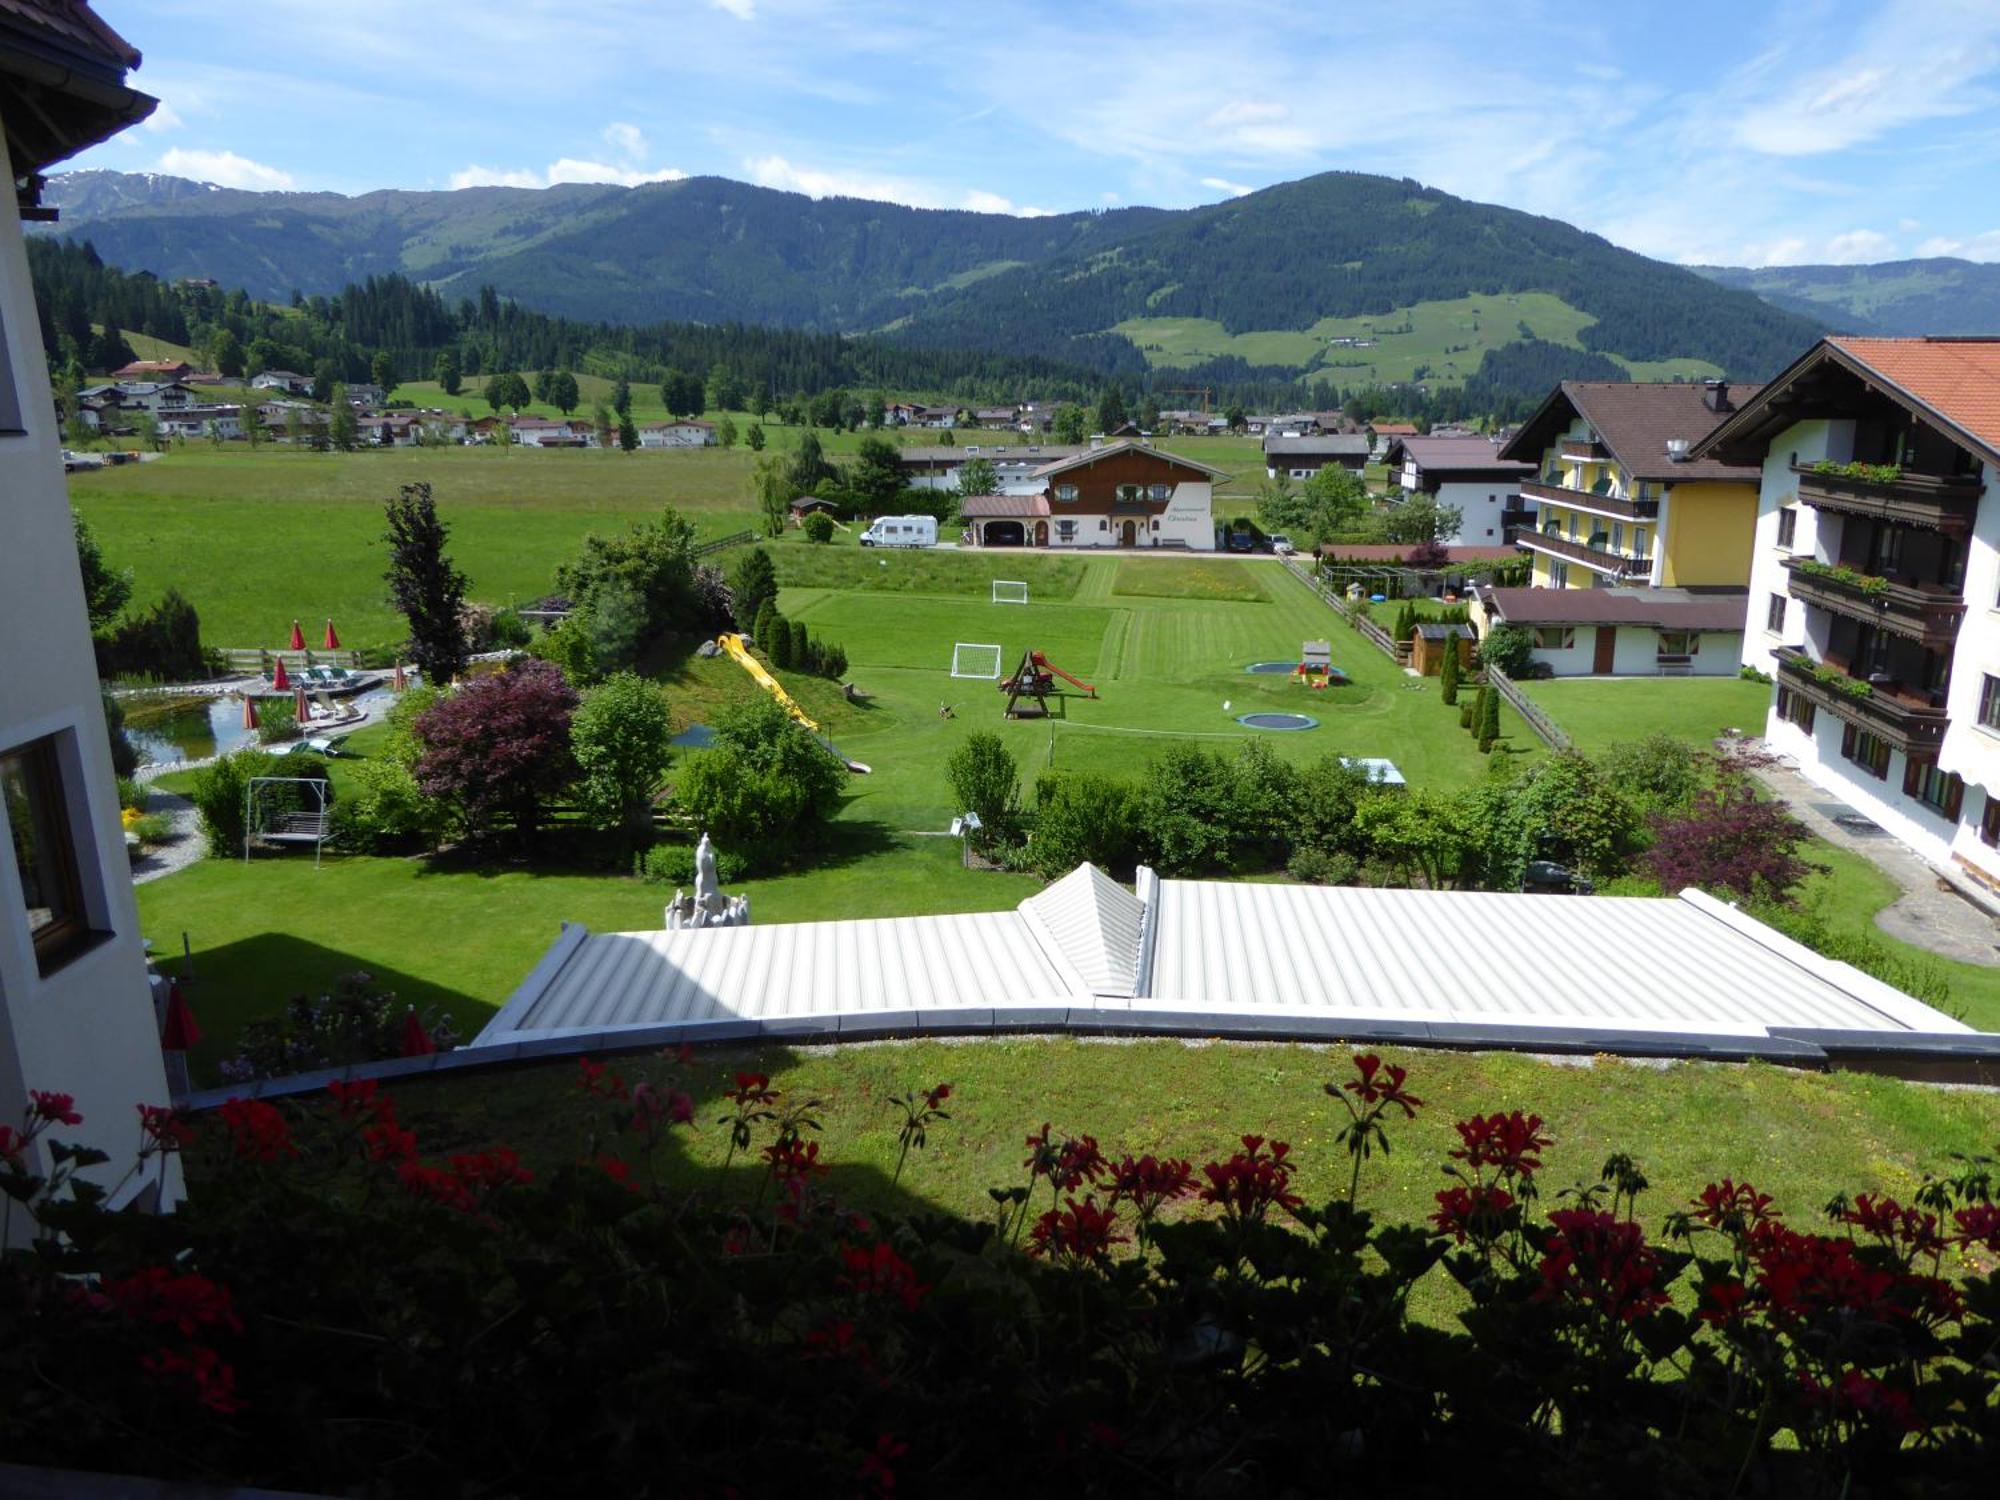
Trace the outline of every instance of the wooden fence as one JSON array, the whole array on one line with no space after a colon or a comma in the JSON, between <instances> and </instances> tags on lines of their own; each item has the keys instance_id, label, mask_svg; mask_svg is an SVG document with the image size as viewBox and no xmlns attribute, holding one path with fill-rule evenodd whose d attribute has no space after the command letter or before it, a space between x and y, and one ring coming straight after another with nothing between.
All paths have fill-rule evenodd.
<instances>
[{"instance_id":1,"label":"wooden fence","mask_svg":"<svg viewBox=\"0 0 2000 1500\"><path fill-rule=\"evenodd\" d=\"M708 542L696 545L692 550L692 556L701 557L730 548L751 543L756 540L755 532L745 529Z\"/></svg>"},{"instance_id":2,"label":"wooden fence","mask_svg":"<svg viewBox=\"0 0 2000 1500\"><path fill-rule=\"evenodd\" d=\"M357 668L361 665L360 652L352 649L324 650L320 649L220 648L219 654L231 673L239 675L270 672L276 660L282 657L289 671L317 664Z\"/></svg>"},{"instance_id":3,"label":"wooden fence","mask_svg":"<svg viewBox=\"0 0 2000 1500\"><path fill-rule=\"evenodd\" d=\"M1485 670L1487 680L1509 704L1513 706L1532 730L1552 749L1560 752L1570 749L1572 743L1567 733L1497 667L1489 666Z\"/></svg>"},{"instance_id":4,"label":"wooden fence","mask_svg":"<svg viewBox=\"0 0 2000 1500\"><path fill-rule=\"evenodd\" d=\"M1399 665L1408 665L1411 649L1408 642L1399 643L1367 615L1355 610L1334 590L1328 587L1295 559L1287 558L1284 564L1295 576L1362 635Z\"/></svg>"}]
</instances>

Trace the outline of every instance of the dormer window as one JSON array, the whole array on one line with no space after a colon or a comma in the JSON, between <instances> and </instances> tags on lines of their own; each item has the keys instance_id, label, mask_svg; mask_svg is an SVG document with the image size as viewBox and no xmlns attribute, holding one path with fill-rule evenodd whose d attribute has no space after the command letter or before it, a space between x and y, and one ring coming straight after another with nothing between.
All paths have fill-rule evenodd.
<instances>
[{"instance_id":1,"label":"dormer window","mask_svg":"<svg viewBox=\"0 0 2000 1500\"><path fill-rule=\"evenodd\" d=\"M1056 500L1066 502L1074 502L1078 497L1078 487L1073 483L1061 483L1055 487Z\"/></svg>"},{"instance_id":2,"label":"dormer window","mask_svg":"<svg viewBox=\"0 0 2000 1500\"><path fill-rule=\"evenodd\" d=\"M1130 504L1138 502L1141 498L1141 487L1136 484L1122 484L1117 487L1117 498L1120 503Z\"/></svg>"},{"instance_id":3,"label":"dormer window","mask_svg":"<svg viewBox=\"0 0 2000 1500\"><path fill-rule=\"evenodd\" d=\"M1171 498L1172 486L1164 483L1156 483L1150 486L1149 496L1152 501L1159 502L1166 502Z\"/></svg>"}]
</instances>

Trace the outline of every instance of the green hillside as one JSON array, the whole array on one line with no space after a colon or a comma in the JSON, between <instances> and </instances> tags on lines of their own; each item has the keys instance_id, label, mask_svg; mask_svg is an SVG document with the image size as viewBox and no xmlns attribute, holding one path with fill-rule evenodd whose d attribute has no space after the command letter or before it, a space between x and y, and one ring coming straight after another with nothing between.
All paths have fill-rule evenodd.
<instances>
[{"instance_id":1,"label":"green hillside","mask_svg":"<svg viewBox=\"0 0 2000 1500\"><path fill-rule=\"evenodd\" d=\"M2000 266L1950 258L1932 258L1850 266L1810 265L1755 268L1699 267L1694 269L1724 285L1750 290L1774 305L1820 319L1844 332L1901 335L1971 335L2000 333Z\"/></svg>"}]
</instances>

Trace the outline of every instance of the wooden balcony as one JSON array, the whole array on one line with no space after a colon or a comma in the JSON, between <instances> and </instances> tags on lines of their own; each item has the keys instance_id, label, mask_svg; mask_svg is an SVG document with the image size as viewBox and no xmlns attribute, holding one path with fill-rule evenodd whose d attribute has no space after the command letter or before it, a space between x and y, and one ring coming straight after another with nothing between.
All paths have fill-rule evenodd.
<instances>
[{"instance_id":1,"label":"wooden balcony","mask_svg":"<svg viewBox=\"0 0 2000 1500\"><path fill-rule=\"evenodd\" d=\"M1906 473L1894 480L1873 480L1816 472L1810 466L1794 465L1800 501L1816 508L1898 524L1921 526L1961 538L1971 531L1982 490L1979 479L1971 477L1946 477Z\"/></svg>"},{"instance_id":2,"label":"wooden balcony","mask_svg":"<svg viewBox=\"0 0 2000 1500\"><path fill-rule=\"evenodd\" d=\"M1948 723L1945 711L1928 696L1898 683L1866 681L1850 676L1839 663L1816 663L1799 647L1785 646L1775 652L1781 683L1837 717L1870 732L1918 762L1935 762Z\"/></svg>"},{"instance_id":3,"label":"wooden balcony","mask_svg":"<svg viewBox=\"0 0 2000 1500\"><path fill-rule=\"evenodd\" d=\"M1815 570L1811 559L1787 558L1783 564L1789 575L1789 594L1807 604L1906 636L1929 649L1950 650L1967 607L1961 593L1940 585L1916 584L1890 579L1872 591L1860 582L1837 578Z\"/></svg>"},{"instance_id":4,"label":"wooden balcony","mask_svg":"<svg viewBox=\"0 0 2000 1500\"><path fill-rule=\"evenodd\" d=\"M1594 547L1565 538L1523 528L1515 538L1517 545L1554 557L1577 562L1592 569L1612 575L1619 581L1643 582L1651 576L1651 556L1631 556Z\"/></svg>"},{"instance_id":5,"label":"wooden balcony","mask_svg":"<svg viewBox=\"0 0 2000 1500\"><path fill-rule=\"evenodd\" d=\"M1522 480L1520 487L1521 495L1538 501L1612 517L1631 520L1652 520L1658 517L1659 505L1658 499L1635 499L1602 494L1553 483L1538 478Z\"/></svg>"},{"instance_id":6,"label":"wooden balcony","mask_svg":"<svg viewBox=\"0 0 2000 1500\"><path fill-rule=\"evenodd\" d=\"M1560 441L1560 452L1563 457L1577 460L1603 462L1609 460L1611 455L1607 447L1602 442L1570 439L1565 438Z\"/></svg>"}]
</instances>

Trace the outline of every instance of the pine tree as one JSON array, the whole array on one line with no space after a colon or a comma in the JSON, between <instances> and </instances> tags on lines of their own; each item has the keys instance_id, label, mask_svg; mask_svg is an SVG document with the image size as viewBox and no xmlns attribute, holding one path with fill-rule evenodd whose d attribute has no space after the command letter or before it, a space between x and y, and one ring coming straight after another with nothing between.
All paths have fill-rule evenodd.
<instances>
[{"instance_id":1,"label":"pine tree","mask_svg":"<svg viewBox=\"0 0 2000 1500\"><path fill-rule=\"evenodd\" d=\"M1479 748L1482 753L1489 753L1499 734L1499 694L1489 686L1480 720L1479 737Z\"/></svg>"},{"instance_id":2,"label":"pine tree","mask_svg":"<svg viewBox=\"0 0 2000 1500\"><path fill-rule=\"evenodd\" d=\"M613 410L621 417L630 416L632 396L628 379L624 374L620 374L614 388L612 404Z\"/></svg>"},{"instance_id":3,"label":"pine tree","mask_svg":"<svg viewBox=\"0 0 2000 1500\"><path fill-rule=\"evenodd\" d=\"M803 621L792 619L788 624L790 665L796 670L808 670L810 665L809 641L807 627Z\"/></svg>"},{"instance_id":4,"label":"pine tree","mask_svg":"<svg viewBox=\"0 0 2000 1500\"><path fill-rule=\"evenodd\" d=\"M639 433L629 413L620 417L618 427L618 440L620 448L627 453L635 451L640 445Z\"/></svg>"},{"instance_id":5,"label":"pine tree","mask_svg":"<svg viewBox=\"0 0 2000 1500\"><path fill-rule=\"evenodd\" d=\"M792 622L777 614L774 607L771 648L768 653L772 665L781 670L789 670L794 666Z\"/></svg>"},{"instance_id":6,"label":"pine tree","mask_svg":"<svg viewBox=\"0 0 2000 1500\"><path fill-rule=\"evenodd\" d=\"M1456 706L1460 679L1459 642L1455 634L1448 634L1444 644L1444 653L1440 671L1440 682L1442 701L1449 706Z\"/></svg>"},{"instance_id":7,"label":"pine tree","mask_svg":"<svg viewBox=\"0 0 2000 1500\"><path fill-rule=\"evenodd\" d=\"M757 616L753 637L759 651L769 660L774 660L776 627L779 617L775 602L767 600L761 607Z\"/></svg>"},{"instance_id":8,"label":"pine tree","mask_svg":"<svg viewBox=\"0 0 2000 1500\"><path fill-rule=\"evenodd\" d=\"M409 623L411 654L427 685L441 687L463 672L469 652L459 614L468 581L444 553L449 530L439 518L428 482L403 486L398 496L386 502L390 564L386 577L393 601Z\"/></svg>"}]
</instances>

